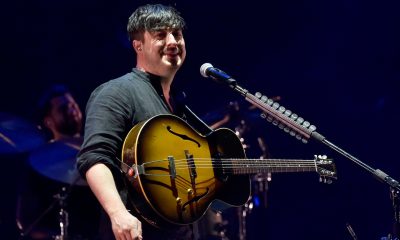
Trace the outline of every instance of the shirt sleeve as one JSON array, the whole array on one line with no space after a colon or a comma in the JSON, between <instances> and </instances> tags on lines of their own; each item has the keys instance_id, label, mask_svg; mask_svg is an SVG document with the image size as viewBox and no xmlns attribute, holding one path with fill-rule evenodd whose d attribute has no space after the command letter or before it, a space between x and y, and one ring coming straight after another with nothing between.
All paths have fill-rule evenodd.
<instances>
[{"instance_id":1,"label":"shirt sleeve","mask_svg":"<svg viewBox=\"0 0 400 240\"><path fill-rule=\"evenodd\" d=\"M116 173L121 174L120 167L120 163L119 159L121 155L123 141L127 132L130 129L132 109L132 104L129 104L130 99L128 95L121 84L113 84L107 83L98 87L91 95L88 101L86 109L86 118L84 134L84 141L78 156L78 169L81 175L85 178L87 170L97 163L102 163L109 167L115 176Z\"/></svg>"}]
</instances>

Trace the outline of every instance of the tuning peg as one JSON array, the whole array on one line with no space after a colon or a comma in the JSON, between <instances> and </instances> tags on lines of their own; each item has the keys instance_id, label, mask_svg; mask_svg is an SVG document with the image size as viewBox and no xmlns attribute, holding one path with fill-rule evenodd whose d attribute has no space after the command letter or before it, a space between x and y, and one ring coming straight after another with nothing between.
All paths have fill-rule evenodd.
<instances>
[{"instance_id":1,"label":"tuning peg","mask_svg":"<svg viewBox=\"0 0 400 240\"><path fill-rule=\"evenodd\" d=\"M260 99L261 101L266 102L268 99L268 97L264 95L262 95Z\"/></svg>"},{"instance_id":2,"label":"tuning peg","mask_svg":"<svg viewBox=\"0 0 400 240\"><path fill-rule=\"evenodd\" d=\"M292 111L287 109L287 111L286 109L284 113L286 116L290 116L292 113Z\"/></svg>"},{"instance_id":3,"label":"tuning peg","mask_svg":"<svg viewBox=\"0 0 400 240\"><path fill-rule=\"evenodd\" d=\"M305 120L301 117L298 117L296 120L296 121L298 124L302 124L304 121Z\"/></svg>"}]
</instances>

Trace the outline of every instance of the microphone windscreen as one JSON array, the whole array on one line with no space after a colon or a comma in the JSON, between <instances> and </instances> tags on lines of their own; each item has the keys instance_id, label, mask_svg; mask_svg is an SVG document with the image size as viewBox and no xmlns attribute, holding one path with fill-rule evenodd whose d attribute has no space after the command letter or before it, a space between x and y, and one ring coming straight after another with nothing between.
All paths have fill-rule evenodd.
<instances>
[{"instance_id":1,"label":"microphone windscreen","mask_svg":"<svg viewBox=\"0 0 400 240\"><path fill-rule=\"evenodd\" d=\"M204 63L200 68L200 72L203 77L207 78L208 76L206 72L208 68L213 67L210 63Z\"/></svg>"}]
</instances>

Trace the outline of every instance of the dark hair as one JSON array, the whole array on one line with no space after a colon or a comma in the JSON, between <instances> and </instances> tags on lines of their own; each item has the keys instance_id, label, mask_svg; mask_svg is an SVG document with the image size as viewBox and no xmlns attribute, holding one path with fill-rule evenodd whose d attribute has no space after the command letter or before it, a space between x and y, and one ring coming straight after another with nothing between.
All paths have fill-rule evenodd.
<instances>
[{"instance_id":1,"label":"dark hair","mask_svg":"<svg viewBox=\"0 0 400 240\"><path fill-rule=\"evenodd\" d=\"M181 29L185 28L185 22L178 11L174 7L170 6L166 6L159 4L155 4L153 5L149 4L147 5L141 6L135 10L129 18L127 28L130 42L131 41L140 39L141 35L144 31L154 31L166 28Z\"/></svg>"},{"instance_id":2,"label":"dark hair","mask_svg":"<svg viewBox=\"0 0 400 240\"><path fill-rule=\"evenodd\" d=\"M51 108L51 100L57 97L59 97L71 92L69 90L65 85L58 84L54 85L53 85L46 90L41 96L37 104L36 114L35 112L37 124L41 127L42 127L43 121L46 116L50 112Z\"/></svg>"}]
</instances>

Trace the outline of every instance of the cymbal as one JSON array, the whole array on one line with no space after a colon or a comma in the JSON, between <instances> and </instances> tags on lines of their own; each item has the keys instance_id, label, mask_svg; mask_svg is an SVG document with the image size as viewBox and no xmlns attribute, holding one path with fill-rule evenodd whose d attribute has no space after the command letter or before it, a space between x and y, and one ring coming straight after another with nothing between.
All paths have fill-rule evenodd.
<instances>
[{"instance_id":1,"label":"cymbal","mask_svg":"<svg viewBox=\"0 0 400 240\"><path fill-rule=\"evenodd\" d=\"M45 144L45 138L43 133L31 123L21 118L12 115L7 113L0 113L0 154L12 154L26 152L34 149L40 146Z\"/></svg>"},{"instance_id":2,"label":"cymbal","mask_svg":"<svg viewBox=\"0 0 400 240\"><path fill-rule=\"evenodd\" d=\"M81 143L81 139L77 140L61 141L55 141L48 144L33 151L29 157L29 162L33 169L44 176L57 181L71 185L87 186L87 182L81 177L77 169L77 160L76 156L80 148Z\"/></svg>"}]
</instances>

